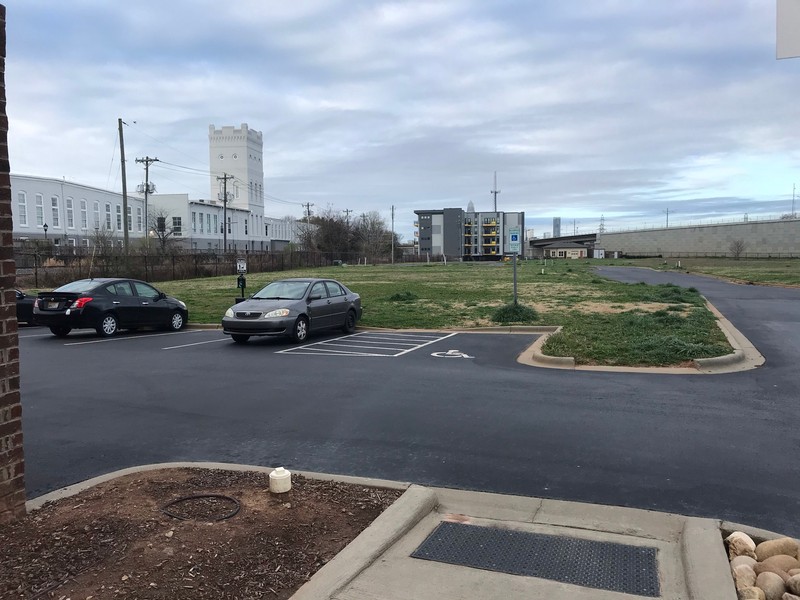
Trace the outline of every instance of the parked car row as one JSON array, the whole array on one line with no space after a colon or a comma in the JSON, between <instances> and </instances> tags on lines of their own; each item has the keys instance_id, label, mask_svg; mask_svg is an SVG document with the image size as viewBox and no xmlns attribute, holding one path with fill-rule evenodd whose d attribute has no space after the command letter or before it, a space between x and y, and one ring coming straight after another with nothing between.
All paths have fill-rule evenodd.
<instances>
[{"instance_id":1,"label":"parked car row","mask_svg":"<svg viewBox=\"0 0 800 600\"><path fill-rule=\"evenodd\" d=\"M95 329L99 336L111 336L123 329L131 331L150 326L179 332L188 322L189 314L185 303L162 292L148 283L136 279L116 278L95 278L74 281L50 291L40 292L36 298L17 289L17 318L19 322L47 326L55 336L65 337L74 329ZM258 292L227 309L222 319L223 334L230 335L235 343L246 343L252 336L286 336L296 342L303 342L312 333L336 328L351 334L362 315L361 297L336 280L313 278L293 278L273 281Z\"/></svg>"}]
</instances>

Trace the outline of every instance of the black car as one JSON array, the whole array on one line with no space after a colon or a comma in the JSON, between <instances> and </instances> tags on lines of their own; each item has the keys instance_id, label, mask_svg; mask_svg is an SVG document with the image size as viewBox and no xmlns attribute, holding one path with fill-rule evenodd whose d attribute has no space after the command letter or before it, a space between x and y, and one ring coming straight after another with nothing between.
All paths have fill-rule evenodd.
<instances>
[{"instance_id":1,"label":"black car","mask_svg":"<svg viewBox=\"0 0 800 600\"><path fill-rule=\"evenodd\" d=\"M143 327L158 327L176 331L182 329L188 321L188 309L182 301L168 296L147 283L138 280L117 278L96 278L74 281L49 292L40 292L33 307L33 317L36 324L47 326L55 336L64 337L73 329L88 328L95 329L100 336L112 336L120 329L134 330Z\"/></svg>"},{"instance_id":2,"label":"black car","mask_svg":"<svg viewBox=\"0 0 800 600\"><path fill-rule=\"evenodd\" d=\"M33 306L36 298L34 296L26 294L19 289L15 289L16 297L16 314L18 323L33 324Z\"/></svg>"}]
</instances>

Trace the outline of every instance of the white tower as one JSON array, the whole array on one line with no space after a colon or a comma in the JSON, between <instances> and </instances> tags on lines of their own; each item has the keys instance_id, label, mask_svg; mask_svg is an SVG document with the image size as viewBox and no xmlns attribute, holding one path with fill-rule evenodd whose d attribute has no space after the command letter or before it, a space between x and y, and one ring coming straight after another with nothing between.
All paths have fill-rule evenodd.
<instances>
[{"instance_id":1,"label":"white tower","mask_svg":"<svg viewBox=\"0 0 800 600\"><path fill-rule=\"evenodd\" d=\"M264 195L263 144L262 133L248 128L244 122L239 129L232 126L224 126L217 130L213 124L209 126L209 142L211 181L210 179L211 200L222 199L223 182L217 179L225 174L234 176L226 182L230 207L248 210L255 216L263 218L264 212Z\"/></svg>"}]
</instances>

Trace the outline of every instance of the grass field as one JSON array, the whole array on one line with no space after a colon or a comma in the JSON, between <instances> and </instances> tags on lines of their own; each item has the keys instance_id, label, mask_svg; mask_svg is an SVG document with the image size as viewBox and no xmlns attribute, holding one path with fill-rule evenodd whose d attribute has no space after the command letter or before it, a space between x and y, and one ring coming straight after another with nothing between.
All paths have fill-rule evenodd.
<instances>
[{"instance_id":1,"label":"grass field","mask_svg":"<svg viewBox=\"0 0 800 600\"><path fill-rule=\"evenodd\" d=\"M645 259L600 261L604 264L611 264L637 266L645 266L660 270L671 270L710 275L737 282L771 285L794 286L800 286L800 259L744 259L738 260L727 258L669 258L665 259Z\"/></svg>"},{"instance_id":2,"label":"grass field","mask_svg":"<svg viewBox=\"0 0 800 600\"><path fill-rule=\"evenodd\" d=\"M729 345L697 291L671 286L653 286L617 283L592 275L588 261L560 261L544 266L537 261L523 261L518 264L518 303L534 310L523 316L497 317L498 311L510 303L513 297L512 265L508 263L470 263L351 266L248 275L248 296L273 279L295 276L323 276L337 279L361 295L364 309L361 325L397 328L438 328L482 326L506 324L562 325L562 333L550 337L544 349L545 353L558 356L574 356L578 364L593 364L655 366L679 364L688 359L722 355L730 351ZM222 315L238 293L235 276L161 283L158 287L188 303L192 322L219 323ZM603 261L607 264L624 264L629 261Z\"/></svg>"}]
</instances>

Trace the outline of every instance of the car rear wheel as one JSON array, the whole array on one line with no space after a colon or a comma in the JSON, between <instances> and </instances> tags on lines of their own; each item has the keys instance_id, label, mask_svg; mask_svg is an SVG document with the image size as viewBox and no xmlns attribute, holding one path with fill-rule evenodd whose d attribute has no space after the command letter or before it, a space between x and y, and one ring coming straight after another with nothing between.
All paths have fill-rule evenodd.
<instances>
[{"instance_id":1,"label":"car rear wheel","mask_svg":"<svg viewBox=\"0 0 800 600\"><path fill-rule=\"evenodd\" d=\"M71 332L71 328L67 327L51 326L50 329L51 333L57 337L65 337Z\"/></svg>"},{"instance_id":2,"label":"car rear wheel","mask_svg":"<svg viewBox=\"0 0 800 600\"><path fill-rule=\"evenodd\" d=\"M118 329L118 320L112 313L106 313L101 319L100 323L96 330L98 334L104 337L110 337L117 333Z\"/></svg>"},{"instance_id":3,"label":"car rear wheel","mask_svg":"<svg viewBox=\"0 0 800 600\"><path fill-rule=\"evenodd\" d=\"M292 338L294 342L301 343L307 339L309 331L309 324L307 318L301 315L296 321L293 328L292 334Z\"/></svg>"},{"instance_id":4,"label":"car rear wheel","mask_svg":"<svg viewBox=\"0 0 800 600\"><path fill-rule=\"evenodd\" d=\"M169 324L169 329L173 331L178 331L183 328L185 323L183 315L180 311L177 310L172 313Z\"/></svg>"},{"instance_id":5,"label":"car rear wheel","mask_svg":"<svg viewBox=\"0 0 800 600\"><path fill-rule=\"evenodd\" d=\"M250 337L249 335L237 334L232 334L231 337L235 343L242 344L243 344L247 343Z\"/></svg>"},{"instance_id":6,"label":"car rear wheel","mask_svg":"<svg viewBox=\"0 0 800 600\"><path fill-rule=\"evenodd\" d=\"M349 334L354 332L356 327L356 316L355 311L349 310L346 315L344 324L342 328L343 332Z\"/></svg>"}]
</instances>

